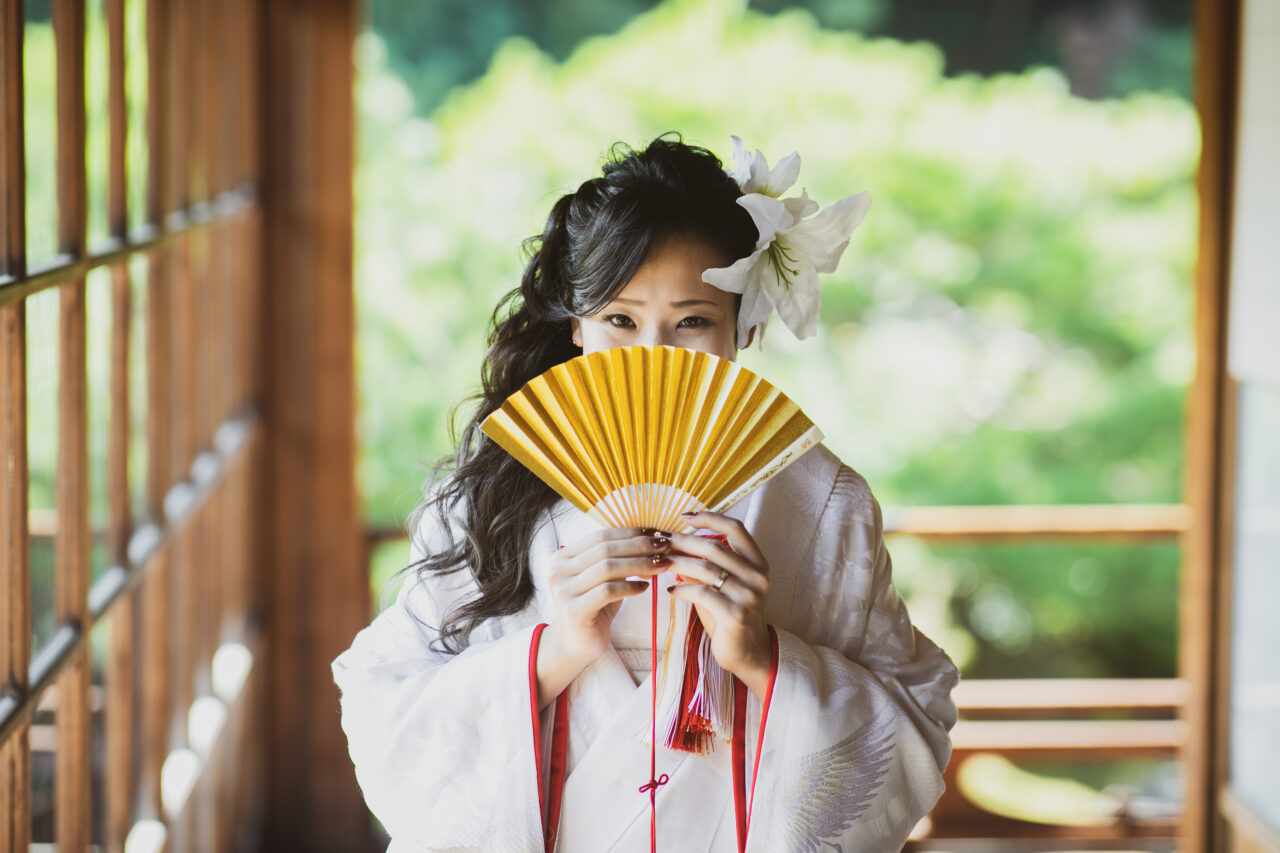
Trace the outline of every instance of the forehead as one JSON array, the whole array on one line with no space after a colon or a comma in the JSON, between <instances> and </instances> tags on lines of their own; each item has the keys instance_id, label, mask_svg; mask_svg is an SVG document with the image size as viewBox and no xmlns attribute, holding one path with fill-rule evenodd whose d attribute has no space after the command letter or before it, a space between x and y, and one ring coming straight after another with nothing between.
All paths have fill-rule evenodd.
<instances>
[{"instance_id":1,"label":"forehead","mask_svg":"<svg viewBox=\"0 0 1280 853\"><path fill-rule=\"evenodd\" d=\"M703 281L702 276L706 269L727 266L727 262L720 253L703 241L685 237L674 237L663 241L653 249L632 278L614 297L612 301L624 304L655 304L699 303L731 308L735 295L715 287Z\"/></svg>"}]
</instances>

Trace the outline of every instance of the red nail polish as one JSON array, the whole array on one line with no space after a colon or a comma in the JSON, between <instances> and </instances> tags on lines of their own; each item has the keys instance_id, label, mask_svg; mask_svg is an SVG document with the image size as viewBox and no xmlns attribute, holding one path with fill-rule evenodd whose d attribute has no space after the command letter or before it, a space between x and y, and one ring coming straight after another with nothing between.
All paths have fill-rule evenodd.
<instances>
[{"instance_id":1,"label":"red nail polish","mask_svg":"<svg viewBox=\"0 0 1280 853\"><path fill-rule=\"evenodd\" d=\"M671 561L666 556L655 555L650 558L652 565L656 568L663 568L669 565Z\"/></svg>"}]
</instances>

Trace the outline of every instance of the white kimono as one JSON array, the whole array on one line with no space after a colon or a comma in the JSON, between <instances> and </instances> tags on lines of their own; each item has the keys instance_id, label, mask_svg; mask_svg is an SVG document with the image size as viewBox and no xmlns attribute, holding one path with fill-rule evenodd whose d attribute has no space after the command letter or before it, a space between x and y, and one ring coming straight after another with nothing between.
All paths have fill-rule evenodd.
<instances>
[{"instance_id":1,"label":"white kimono","mask_svg":"<svg viewBox=\"0 0 1280 853\"><path fill-rule=\"evenodd\" d=\"M878 507L863 479L820 445L748 497L729 513L743 520L770 563L767 615L779 641L776 680L760 745L761 704L748 696L746 776L751 807L747 846L750 851L896 851L941 794L956 710L949 695L959 676L948 656L913 627L894 587ZM342 723L366 802L392 836L390 851L542 851L543 836L534 730L542 731L541 756L547 756L553 704L541 712L536 728L531 701L530 647L534 626L553 617L545 582L551 553L593 529L594 523L562 501L533 535L530 560L537 593L525 611L478 626L467 649L454 657L430 649L435 627L459 599L474 592L468 573L406 582L394 604L379 616L332 665L342 695ZM572 853L649 850L649 795L637 791L649 778L650 685L636 685L619 655L611 648L567 688L570 713L566 777L556 850ZM729 745L721 742L705 757L658 748L657 773L670 776L657 795L657 849L664 851L737 851ZM648 615L649 595L625 602ZM754 792L750 786L757 748L762 751Z\"/></svg>"}]
</instances>

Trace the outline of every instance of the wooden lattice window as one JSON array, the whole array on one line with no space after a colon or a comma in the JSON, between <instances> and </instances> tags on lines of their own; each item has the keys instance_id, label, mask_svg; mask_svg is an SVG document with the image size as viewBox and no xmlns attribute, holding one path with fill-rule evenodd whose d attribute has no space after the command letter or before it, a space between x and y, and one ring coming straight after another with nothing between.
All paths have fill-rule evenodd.
<instances>
[{"instance_id":1,"label":"wooden lattice window","mask_svg":"<svg viewBox=\"0 0 1280 853\"><path fill-rule=\"evenodd\" d=\"M260 456L255 370L261 217L258 199L258 10L249 0L196 3L137 0L52 0L50 21L41 21L40 4L0 1L0 470L0 644L4 648L0 713L0 850L26 850L31 843L56 842L60 849L158 850L166 839L198 839L202 849L227 849L230 832L253 823L259 797L258 738L257 587L250 581L255 458Z\"/></svg>"}]
</instances>

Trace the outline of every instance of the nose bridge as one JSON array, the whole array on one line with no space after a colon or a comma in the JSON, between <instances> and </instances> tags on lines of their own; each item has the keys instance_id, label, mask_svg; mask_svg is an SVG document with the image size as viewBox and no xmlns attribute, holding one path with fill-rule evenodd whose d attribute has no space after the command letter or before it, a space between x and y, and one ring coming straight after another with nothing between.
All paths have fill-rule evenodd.
<instances>
[{"instance_id":1,"label":"nose bridge","mask_svg":"<svg viewBox=\"0 0 1280 853\"><path fill-rule=\"evenodd\" d=\"M651 346L676 346L674 330L668 328L663 324L652 323L648 325L643 331L641 336L641 342L646 345Z\"/></svg>"}]
</instances>

